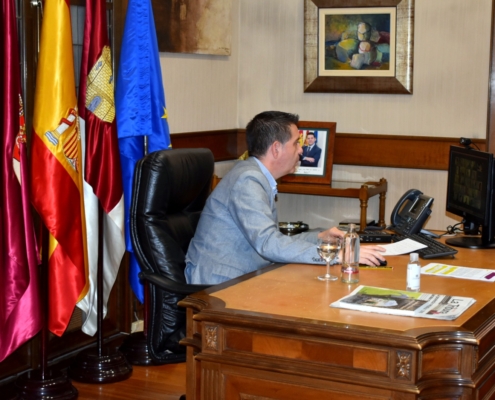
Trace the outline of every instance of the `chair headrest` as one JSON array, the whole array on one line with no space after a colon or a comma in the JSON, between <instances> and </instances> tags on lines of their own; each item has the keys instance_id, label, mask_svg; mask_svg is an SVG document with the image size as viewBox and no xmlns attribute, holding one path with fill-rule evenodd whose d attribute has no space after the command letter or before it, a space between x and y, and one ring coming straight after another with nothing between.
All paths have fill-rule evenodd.
<instances>
[{"instance_id":1,"label":"chair headrest","mask_svg":"<svg viewBox=\"0 0 495 400\"><path fill-rule=\"evenodd\" d=\"M139 207L146 212L171 214L184 210L193 211L202 209L209 193L209 187L213 173L214 165L213 155L209 149L179 149L175 150L164 150L151 153L137 163L136 172L140 169L140 193L137 193L141 200L145 200L145 204L141 203Z\"/></svg>"},{"instance_id":2,"label":"chair headrest","mask_svg":"<svg viewBox=\"0 0 495 400\"><path fill-rule=\"evenodd\" d=\"M130 215L132 244L141 268L166 275L179 282L185 281L183 270L185 266L185 255L190 241L194 235L201 212L209 195L214 167L214 156L209 149L178 149L157 151L146 156L137 163L134 176L133 195Z\"/></svg>"}]
</instances>

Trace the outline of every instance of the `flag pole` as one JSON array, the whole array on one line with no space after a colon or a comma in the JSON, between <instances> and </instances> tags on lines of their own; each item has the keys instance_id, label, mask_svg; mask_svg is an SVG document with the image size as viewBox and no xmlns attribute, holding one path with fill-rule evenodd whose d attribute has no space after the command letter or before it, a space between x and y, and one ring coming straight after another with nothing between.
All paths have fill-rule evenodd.
<instances>
[{"instance_id":1,"label":"flag pole","mask_svg":"<svg viewBox=\"0 0 495 400\"><path fill-rule=\"evenodd\" d=\"M145 366L156 365L156 364L150 356L149 348L147 340L148 332L149 304L149 292L148 285L144 283L143 300L144 307L143 310L143 331L131 333L125 340L119 349L125 356L129 363L133 365Z\"/></svg>"},{"instance_id":2,"label":"flag pole","mask_svg":"<svg viewBox=\"0 0 495 400\"><path fill-rule=\"evenodd\" d=\"M98 204L98 259L97 282L97 335L96 348L81 351L76 357L75 361L69 366L68 373L71 378L77 381L88 383L112 383L122 381L128 379L132 374L132 367L122 352L114 348L107 346L103 347L103 244L104 240L103 229L103 209L99 201Z\"/></svg>"},{"instance_id":3,"label":"flag pole","mask_svg":"<svg viewBox=\"0 0 495 400\"><path fill-rule=\"evenodd\" d=\"M49 281L48 277L49 271L49 231L43 223L42 226L42 259L40 279L40 288L43 318L42 316L42 327L40 337L40 369L31 371L16 381L15 385L20 399L26 400L37 399L76 399L78 396L78 391L72 384L69 378L59 370L48 368L48 342L49 334L48 325L49 303L48 299L49 287Z\"/></svg>"},{"instance_id":4,"label":"flag pole","mask_svg":"<svg viewBox=\"0 0 495 400\"><path fill-rule=\"evenodd\" d=\"M149 302L149 289L147 284L143 284L143 331L131 333L119 349L125 356L130 363L134 365L145 366L156 364L150 356L149 348L147 338L148 334ZM144 134L143 138L144 156L148 155L148 136Z\"/></svg>"}]
</instances>

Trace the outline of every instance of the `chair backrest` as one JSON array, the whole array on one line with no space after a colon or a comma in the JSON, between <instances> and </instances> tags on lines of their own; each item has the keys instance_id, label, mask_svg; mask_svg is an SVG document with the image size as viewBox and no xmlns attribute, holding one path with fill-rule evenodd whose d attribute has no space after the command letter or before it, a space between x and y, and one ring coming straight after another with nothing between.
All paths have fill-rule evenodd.
<instances>
[{"instance_id":1,"label":"chair backrest","mask_svg":"<svg viewBox=\"0 0 495 400\"><path fill-rule=\"evenodd\" d=\"M184 282L185 255L190 241L194 235L200 215L210 191L214 165L214 157L209 149L178 149L157 151L146 156L137 163L135 171L133 193L133 202L131 208L131 233L134 249L141 268L165 275L176 281Z\"/></svg>"},{"instance_id":2,"label":"chair backrest","mask_svg":"<svg viewBox=\"0 0 495 400\"><path fill-rule=\"evenodd\" d=\"M211 183L214 167L214 156L209 149L178 149L158 151L147 155L136 164L130 217L131 235L134 251L142 271L152 273L187 286L184 274L186 253L190 242L194 235L199 218L211 189ZM148 348L151 358L158 363L180 362L185 360L185 347L178 344L185 335L185 311L176 304L184 297L183 293L170 291L148 281L147 320L146 324Z\"/></svg>"}]
</instances>

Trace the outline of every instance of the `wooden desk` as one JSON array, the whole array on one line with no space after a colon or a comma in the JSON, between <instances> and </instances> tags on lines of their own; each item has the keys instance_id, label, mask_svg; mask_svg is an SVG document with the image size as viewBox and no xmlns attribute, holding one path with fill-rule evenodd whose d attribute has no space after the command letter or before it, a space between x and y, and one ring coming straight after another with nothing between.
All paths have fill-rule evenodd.
<instances>
[{"instance_id":1,"label":"wooden desk","mask_svg":"<svg viewBox=\"0 0 495 400\"><path fill-rule=\"evenodd\" d=\"M474 297L477 302L455 321L447 321L393 316L330 308L330 303L354 290L355 286L335 282L325 283L315 279L324 267L296 264L272 266L188 297L179 304L187 308L187 336L182 343L187 345L187 400L256 399L291 399L295 400L338 399L358 400L367 399L495 399L495 283L422 275L420 291ZM361 284L405 290L407 256L387 257L394 270L361 270ZM446 264L494 268L494 250L460 249L456 257L443 260Z\"/></svg>"},{"instance_id":2,"label":"wooden desk","mask_svg":"<svg viewBox=\"0 0 495 400\"><path fill-rule=\"evenodd\" d=\"M316 195L334 197L358 198L360 202L360 227L366 227L368 202L369 198L379 195L379 217L378 226L386 227L385 216L385 206L387 187L387 182L385 178L381 178L378 182L363 182L333 181L331 185L303 183L285 183L279 182L277 186L278 192L283 193Z\"/></svg>"}]
</instances>

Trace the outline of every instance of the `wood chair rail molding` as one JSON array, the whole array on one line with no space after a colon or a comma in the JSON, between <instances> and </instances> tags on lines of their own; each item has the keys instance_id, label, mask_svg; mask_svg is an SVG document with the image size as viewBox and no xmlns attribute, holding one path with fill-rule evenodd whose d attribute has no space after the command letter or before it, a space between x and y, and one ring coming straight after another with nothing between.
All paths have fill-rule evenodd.
<instances>
[{"instance_id":1,"label":"wood chair rail molding","mask_svg":"<svg viewBox=\"0 0 495 400\"><path fill-rule=\"evenodd\" d=\"M334 164L417 169L448 170L448 158L450 145L459 145L459 138L447 138L374 134L337 133L335 138L334 159ZM213 153L216 161L234 160L246 151L245 134L245 129L231 129L227 130L205 131L171 134L172 148L203 147L209 148ZM486 149L486 139L472 139L472 142L482 150Z\"/></svg>"}]
</instances>

